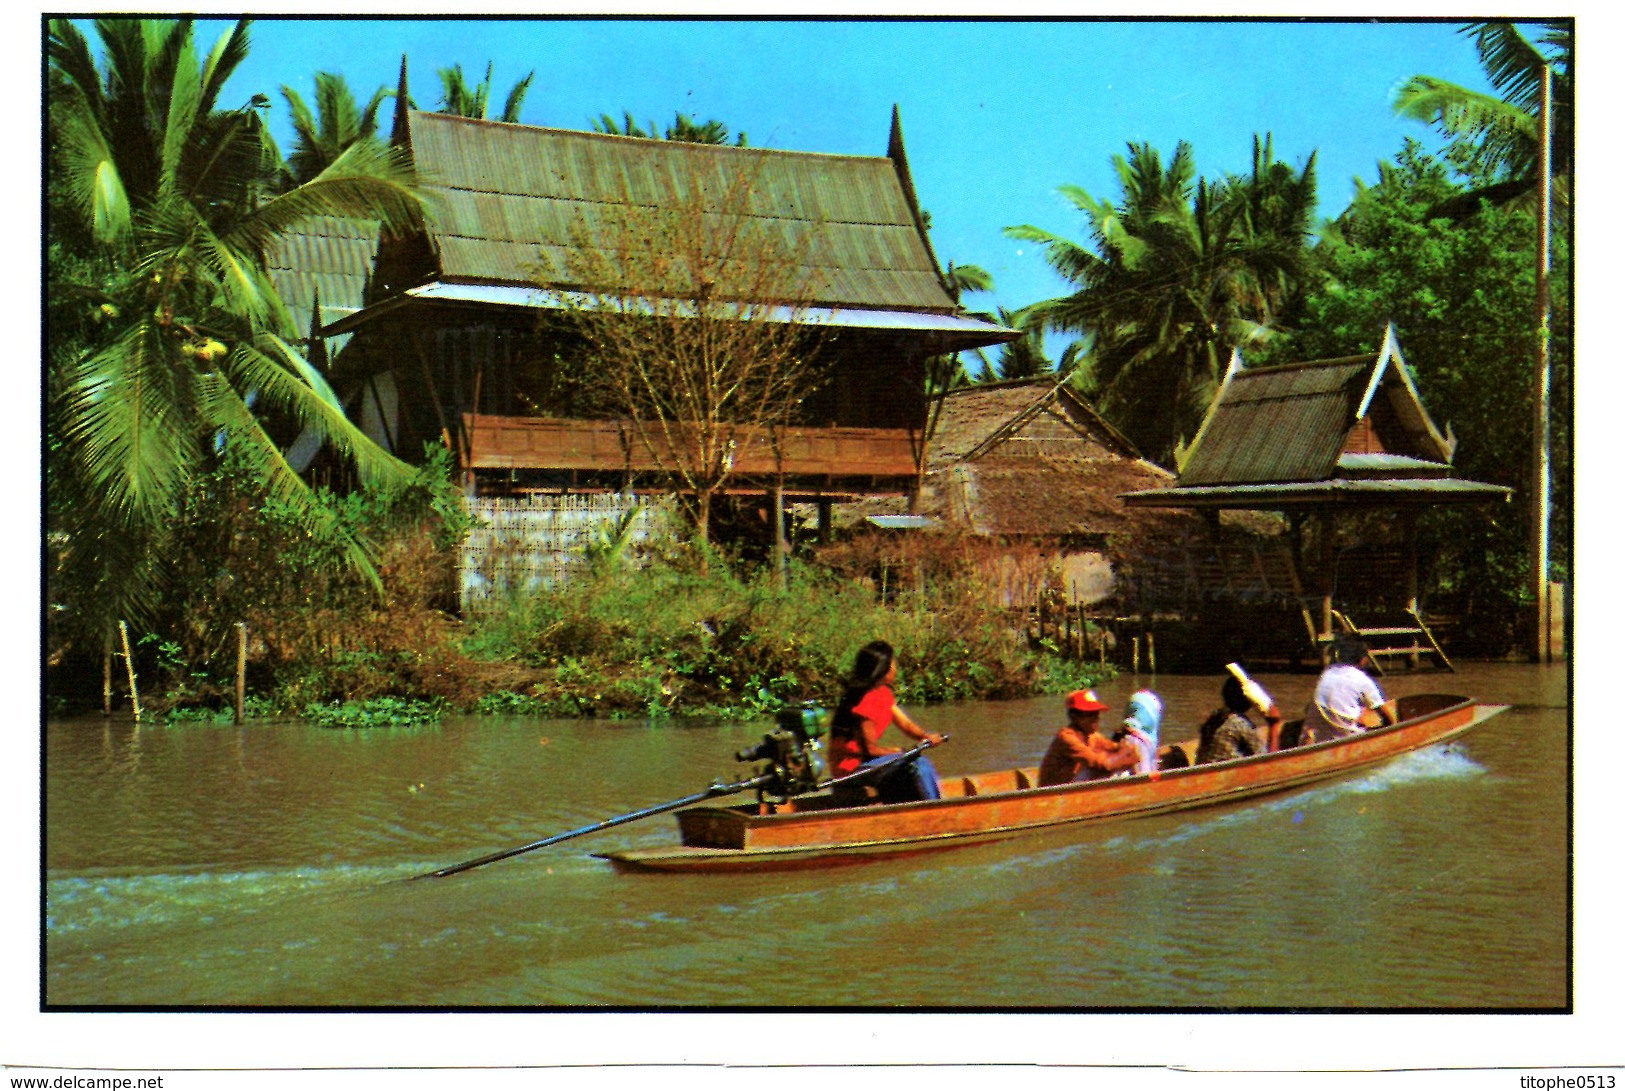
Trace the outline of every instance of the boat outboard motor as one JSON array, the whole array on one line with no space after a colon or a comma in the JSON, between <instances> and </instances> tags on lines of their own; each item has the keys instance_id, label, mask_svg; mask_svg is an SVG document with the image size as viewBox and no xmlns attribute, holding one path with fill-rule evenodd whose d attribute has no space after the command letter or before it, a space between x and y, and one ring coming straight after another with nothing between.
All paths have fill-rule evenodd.
<instances>
[{"instance_id":1,"label":"boat outboard motor","mask_svg":"<svg viewBox=\"0 0 1625 1091\"><path fill-rule=\"evenodd\" d=\"M759 790L759 794L783 800L816 790L827 775L828 769L820 738L825 733L825 710L809 702L783 709L776 715L776 730L764 735L762 741L754 747L739 751L735 759L742 762L759 761L767 763L759 772L772 775L773 779Z\"/></svg>"}]
</instances>

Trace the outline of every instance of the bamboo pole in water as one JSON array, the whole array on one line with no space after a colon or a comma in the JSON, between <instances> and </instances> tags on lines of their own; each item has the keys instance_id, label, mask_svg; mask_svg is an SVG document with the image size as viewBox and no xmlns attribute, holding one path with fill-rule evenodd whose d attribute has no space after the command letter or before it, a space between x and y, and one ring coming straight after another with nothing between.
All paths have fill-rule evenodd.
<instances>
[{"instance_id":1,"label":"bamboo pole in water","mask_svg":"<svg viewBox=\"0 0 1625 1091\"><path fill-rule=\"evenodd\" d=\"M133 664L128 636L128 628L126 622L121 620L119 626L130 688L132 707L135 721L139 724L141 716L136 676Z\"/></svg>"},{"instance_id":2,"label":"bamboo pole in water","mask_svg":"<svg viewBox=\"0 0 1625 1091\"><path fill-rule=\"evenodd\" d=\"M1154 634L1147 632L1147 646L1150 672L1153 676L1157 673L1156 662L1154 647Z\"/></svg>"},{"instance_id":3,"label":"bamboo pole in water","mask_svg":"<svg viewBox=\"0 0 1625 1091\"><path fill-rule=\"evenodd\" d=\"M1136 676L1139 674L1140 654L1140 641L1138 636L1132 638L1132 662L1133 672Z\"/></svg>"},{"instance_id":4,"label":"bamboo pole in water","mask_svg":"<svg viewBox=\"0 0 1625 1091\"><path fill-rule=\"evenodd\" d=\"M246 632L246 623L240 621L237 625L238 636L237 657L235 684L235 723L240 725L244 718L245 674L247 641Z\"/></svg>"},{"instance_id":5,"label":"bamboo pole in water","mask_svg":"<svg viewBox=\"0 0 1625 1091\"><path fill-rule=\"evenodd\" d=\"M103 670L103 696L104 700L103 709L104 718L111 715L112 701L112 662L113 654L110 647L104 645Z\"/></svg>"}]
</instances>

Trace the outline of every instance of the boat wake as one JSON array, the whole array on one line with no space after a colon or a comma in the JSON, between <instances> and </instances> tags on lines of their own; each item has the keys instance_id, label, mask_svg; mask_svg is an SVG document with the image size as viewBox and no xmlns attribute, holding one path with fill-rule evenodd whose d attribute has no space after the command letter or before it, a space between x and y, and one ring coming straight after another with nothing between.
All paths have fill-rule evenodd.
<instances>
[{"instance_id":1,"label":"boat wake","mask_svg":"<svg viewBox=\"0 0 1625 1091\"><path fill-rule=\"evenodd\" d=\"M1079 840L1075 827L1060 827L1054 832L1039 835L1046 838L1068 838L1068 843L1005 856L982 865L981 869L991 873L1018 871L1058 864L1085 854L1172 846L1209 835L1213 832L1253 823L1278 821L1283 813L1297 817L1307 808L1322 806L1344 797L1389 791L1393 788L1441 780L1455 780L1483 775L1487 771L1456 744L1445 744L1402 755L1382 765L1350 777L1298 790L1175 816L1137 820L1110 826L1111 836ZM1177 822L1174 827L1148 834L1147 822Z\"/></svg>"},{"instance_id":2,"label":"boat wake","mask_svg":"<svg viewBox=\"0 0 1625 1091\"><path fill-rule=\"evenodd\" d=\"M46 877L44 929L54 935L168 924L179 920L206 925L218 918L240 915L249 907L263 907L290 898L372 887L384 881L403 877L402 867L344 865L231 872L113 874Z\"/></svg>"},{"instance_id":3,"label":"boat wake","mask_svg":"<svg viewBox=\"0 0 1625 1091\"><path fill-rule=\"evenodd\" d=\"M1344 790L1358 792L1383 791L1393 786L1437 779L1477 776L1486 773L1485 768L1471 759L1458 743L1445 743L1401 756L1385 764L1349 780L1331 784L1304 794L1311 795L1316 791Z\"/></svg>"}]
</instances>

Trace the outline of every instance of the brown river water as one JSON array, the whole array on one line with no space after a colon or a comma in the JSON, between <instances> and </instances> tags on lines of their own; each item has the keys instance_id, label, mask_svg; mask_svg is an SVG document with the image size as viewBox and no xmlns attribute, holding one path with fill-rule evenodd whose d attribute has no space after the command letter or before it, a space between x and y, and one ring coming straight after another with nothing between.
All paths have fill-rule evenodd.
<instances>
[{"instance_id":1,"label":"brown river water","mask_svg":"<svg viewBox=\"0 0 1625 1091\"><path fill-rule=\"evenodd\" d=\"M49 723L44 730L44 1003L49 1007L619 1009L907 1008L971 1010L1554 1010L1570 1005L1570 715L1565 666L1463 664L1459 673L1389 674L1385 693L1451 692L1514 706L1458 740L1331 783L1225 807L1095 826L1052 829L998 844L835 870L726 876L621 874L592 852L673 842L675 820L660 815L443 879L397 881L746 775L732 754L759 739L766 723L550 721L461 717L430 728L335 732L299 723L163 727L93 718ZM911 707L917 721L952 738L932 756L944 774L1035 763L1061 719L1059 697L1013 702ZM1115 710L1138 684L1152 684L1167 702L1163 741L1187 737L1216 700L1219 678L1162 676L1101 687ZM1312 691L1313 675L1259 675L1290 717Z\"/></svg>"}]
</instances>

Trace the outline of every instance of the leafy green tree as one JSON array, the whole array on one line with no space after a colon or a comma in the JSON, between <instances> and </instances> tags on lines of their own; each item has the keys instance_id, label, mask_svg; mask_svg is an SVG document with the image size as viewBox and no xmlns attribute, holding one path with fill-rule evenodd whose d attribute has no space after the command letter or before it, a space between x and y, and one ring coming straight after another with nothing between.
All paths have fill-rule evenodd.
<instances>
[{"instance_id":1,"label":"leafy green tree","mask_svg":"<svg viewBox=\"0 0 1625 1091\"><path fill-rule=\"evenodd\" d=\"M375 91L364 108L360 107L342 75L319 71L315 76L315 114L293 88L283 84L281 92L288 106L295 132L294 147L287 160L294 184L302 184L315 178L334 163L354 143L377 140L379 109L394 92L382 86Z\"/></svg>"},{"instance_id":2,"label":"leafy green tree","mask_svg":"<svg viewBox=\"0 0 1625 1091\"><path fill-rule=\"evenodd\" d=\"M487 117L492 82L492 66L489 62L484 78L478 85L469 86L459 64L437 70L442 86L442 92L439 111L466 118L483 119ZM534 78L533 70L511 88L505 100L502 113L496 120L511 123L519 123L522 103Z\"/></svg>"},{"instance_id":3,"label":"leafy green tree","mask_svg":"<svg viewBox=\"0 0 1625 1091\"><path fill-rule=\"evenodd\" d=\"M1454 463L1460 475L1525 490L1529 482L1532 439L1535 229L1531 215L1515 208L1486 208L1471 220L1453 221L1437 212L1464 191L1445 165L1410 141L1394 162L1381 164L1378 184L1360 189L1349 209L1324 232L1319 248L1330 278L1307 299L1301 327L1290 345L1291 359L1316 359L1378 349L1386 321L1392 321L1425 406L1442 428L1449 424L1460 442ZM1443 509L1422 523L1423 556L1431 558L1434 589L1452 597L1483 651L1505 650L1527 569L1527 505L1515 502L1486 509ZM1553 567L1558 579L1566 569L1572 500L1569 401L1572 343L1562 334L1554 340L1553 493Z\"/></svg>"},{"instance_id":4,"label":"leafy green tree","mask_svg":"<svg viewBox=\"0 0 1625 1091\"><path fill-rule=\"evenodd\" d=\"M641 127L633 118L629 111L623 111L622 121L617 122L610 114L602 114L591 122L594 131L612 135L621 135L641 138L716 145L729 145L730 132L727 125L715 119L699 122L680 112L676 113L673 123L665 128L663 135L652 120ZM733 146L748 147L747 134L742 131L734 137Z\"/></svg>"},{"instance_id":5,"label":"leafy green tree","mask_svg":"<svg viewBox=\"0 0 1625 1091\"><path fill-rule=\"evenodd\" d=\"M1166 164L1150 145L1130 143L1128 157L1113 157L1122 195L1114 206L1068 184L1059 190L1089 220L1090 238L1084 245L1028 224L1004 229L1007 236L1041 244L1051 268L1078 288L1072 294L1029 305L1029 319L1047 329L1083 335L1090 340L1090 367L1102 412L1153 459L1168 461L1199 424L1233 347L1264 344L1284 328L1301 279L1308 271L1308 240L1315 202L1314 155L1298 171L1275 161L1270 140L1255 138L1252 174L1211 181L1198 179L1190 146L1182 141Z\"/></svg>"},{"instance_id":6,"label":"leafy green tree","mask_svg":"<svg viewBox=\"0 0 1625 1091\"><path fill-rule=\"evenodd\" d=\"M1481 64L1499 98L1426 75L1413 76L1395 93L1394 108L1399 114L1432 124L1449 139L1448 160L1470 180L1466 191L1455 195L1440 211L1455 217L1476 213L1482 201L1530 208L1538 180L1538 106L1542 67L1552 67L1552 158L1554 204L1566 208L1574 151L1574 79L1572 23L1564 21L1539 22L1543 32L1536 44L1529 41L1512 21L1484 21L1466 24L1460 32L1473 38Z\"/></svg>"},{"instance_id":7,"label":"leafy green tree","mask_svg":"<svg viewBox=\"0 0 1625 1091\"><path fill-rule=\"evenodd\" d=\"M267 499L288 507L312 538L331 541L358 570L372 574L367 543L339 523L283 458L277 439L311 428L354 464L363 483L394 480L406 469L347 420L326 381L292 345L299 335L271 283L261 257L278 232L311 215L361 216L404 230L421 212L408 167L389 151L357 142L306 184L276 195L281 163L259 112L269 102L260 95L234 110L216 106L220 89L247 53L249 22L241 20L200 59L189 20L103 18L94 23L106 56L100 69L83 34L68 20L49 21L48 169L54 201L48 231L64 258L48 275L48 483L54 602L69 604L81 636L104 639L113 621L151 616L162 596L161 564L189 483L231 449Z\"/></svg>"}]
</instances>

